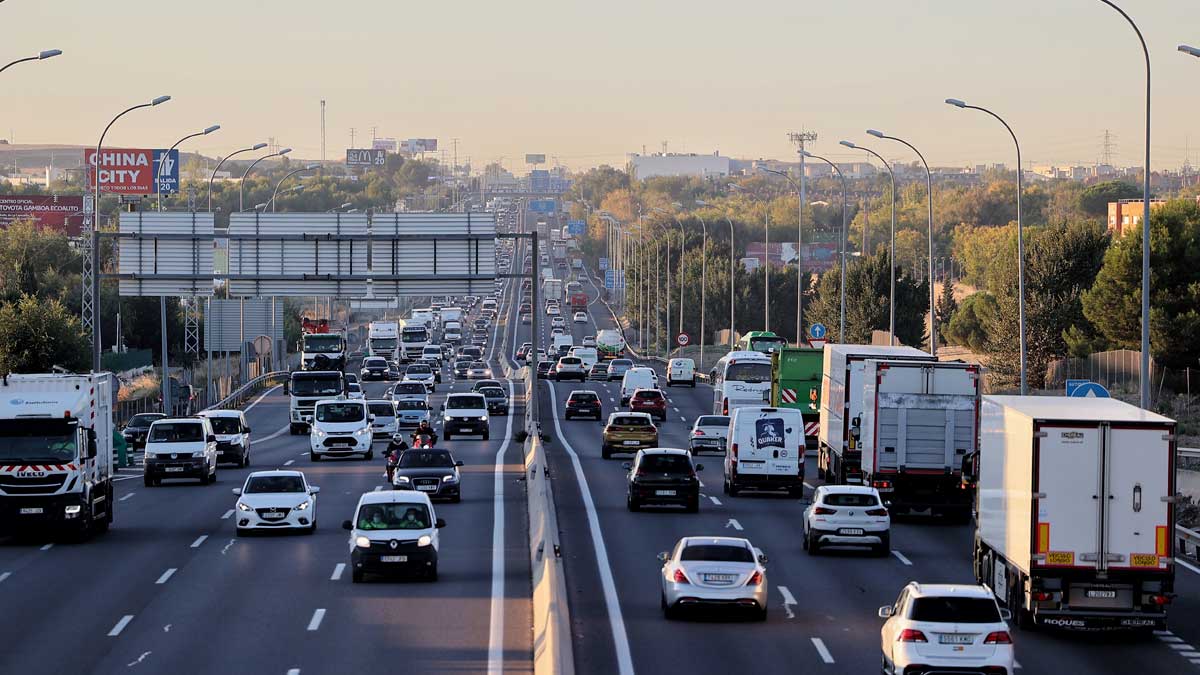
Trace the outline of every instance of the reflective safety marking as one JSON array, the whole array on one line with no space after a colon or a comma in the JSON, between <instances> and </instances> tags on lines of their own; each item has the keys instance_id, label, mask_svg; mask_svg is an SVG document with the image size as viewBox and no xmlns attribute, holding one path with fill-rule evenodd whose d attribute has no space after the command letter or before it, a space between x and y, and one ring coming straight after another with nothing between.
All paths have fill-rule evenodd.
<instances>
[{"instance_id":1,"label":"reflective safety marking","mask_svg":"<svg viewBox=\"0 0 1200 675\"><path fill-rule=\"evenodd\" d=\"M336 581L340 580L346 566L345 563L338 563L335 567L333 572L329 580Z\"/></svg>"},{"instance_id":2,"label":"reflective safety marking","mask_svg":"<svg viewBox=\"0 0 1200 675\"><path fill-rule=\"evenodd\" d=\"M1037 552L1044 554L1049 550L1050 524L1048 523L1038 523L1037 532Z\"/></svg>"},{"instance_id":3,"label":"reflective safety marking","mask_svg":"<svg viewBox=\"0 0 1200 675\"><path fill-rule=\"evenodd\" d=\"M1169 542L1167 530L1166 526L1156 526L1156 554L1159 556L1164 556L1168 555L1168 544Z\"/></svg>"},{"instance_id":4,"label":"reflective safety marking","mask_svg":"<svg viewBox=\"0 0 1200 675\"><path fill-rule=\"evenodd\" d=\"M810 639L824 663L831 664L835 662L831 654L821 639L815 637Z\"/></svg>"},{"instance_id":5,"label":"reflective safety marking","mask_svg":"<svg viewBox=\"0 0 1200 675\"><path fill-rule=\"evenodd\" d=\"M124 615L113 627L107 634L108 636L113 637L118 636L133 619L135 615Z\"/></svg>"},{"instance_id":6,"label":"reflective safety marking","mask_svg":"<svg viewBox=\"0 0 1200 675\"><path fill-rule=\"evenodd\" d=\"M173 575L177 570L177 568L168 568L155 582L156 585L161 585L166 583Z\"/></svg>"},{"instance_id":7,"label":"reflective safety marking","mask_svg":"<svg viewBox=\"0 0 1200 675\"><path fill-rule=\"evenodd\" d=\"M314 613L307 627L307 631L314 631L318 630L327 610L325 608L321 608L314 611Z\"/></svg>"}]
</instances>

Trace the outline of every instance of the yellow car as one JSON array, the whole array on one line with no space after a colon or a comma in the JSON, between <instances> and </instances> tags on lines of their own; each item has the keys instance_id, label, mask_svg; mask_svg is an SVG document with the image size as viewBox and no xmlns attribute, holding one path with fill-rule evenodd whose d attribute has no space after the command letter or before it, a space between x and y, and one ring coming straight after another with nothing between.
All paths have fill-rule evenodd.
<instances>
[{"instance_id":1,"label":"yellow car","mask_svg":"<svg viewBox=\"0 0 1200 675\"><path fill-rule=\"evenodd\" d=\"M636 453L639 449L658 447L658 431L648 413L617 412L610 415L603 431L602 444L602 457L607 460L615 453Z\"/></svg>"}]
</instances>

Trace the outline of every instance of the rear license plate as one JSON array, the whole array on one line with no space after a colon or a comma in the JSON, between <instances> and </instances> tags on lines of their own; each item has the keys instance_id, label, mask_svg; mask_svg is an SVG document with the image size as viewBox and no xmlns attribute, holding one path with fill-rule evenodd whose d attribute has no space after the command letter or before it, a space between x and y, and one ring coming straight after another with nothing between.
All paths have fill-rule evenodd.
<instances>
[{"instance_id":1,"label":"rear license plate","mask_svg":"<svg viewBox=\"0 0 1200 675\"><path fill-rule=\"evenodd\" d=\"M165 470L167 472L183 472L185 468L181 467L166 467Z\"/></svg>"},{"instance_id":2,"label":"rear license plate","mask_svg":"<svg viewBox=\"0 0 1200 675\"><path fill-rule=\"evenodd\" d=\"M418 491L436 491L438 486L433 485L416 485Z\"/></svg>"},{"instance_id":3,"label":"rear license plate","mask_svg":"<svg viewBox=\"0 0 1200 675\"><path fill-rule=\"evenodd\" d=\"M958 645L971 644L973 641L973 635L967 634L939 634L939 644L945 644Z\"/></svg>"},{"instance_id":4,"label":"rear license plate","mask_svg":"<svg viewBox=\"0 0 1200 675\"><path fill-rule=\"evenodd\" d=\"M43 514L43 508L39 507L29 507L20 509L20 514L26 515Z\"/></svg>"},{"instance_id":5,"label":"rear license plate","mask_svg":"<svg viewBox=\"0 0 1200 675\"><path fill-rule=\"evenodd\" d=\"M675 496L677 491L673 490L656 490L655 493L656 496Z\"/></svg>"},{"instance_id":6,"label":"rear license plate","mask_svg":"<svg viewBox=\"0 0 1200 675\"><path fill-rule=\"evenodd\" d=\"M852 536L860 536L864 534L864 530L860 528L843 528L839 530L839 534L843 535Z\"/></svg>"},{"instance_id":7,"label":"rear license plate","mask_svg":"<svg viewBox=\"0 0 1200 675\"><path fill-rule=\"evenodd\" d=\"M628 446L635 446L640 445L641 441L632 440L628 440L623 442L623 445Z\"/></svg>"},{"instance_id":8,"label":"rear license plate","mask_svg":"<svg viewBox=\"0 0 1200 675\"><path fill-rule=\"evenodd\" d=\"M285 515L281 513L268 513L263 516L266 519L282 519Z\"/></svg>"},{"instance_id":9,"label":"rear license plate","mask_svg":"<svg viewBox=\"0 0 1200 675\"><path fill-rule=\"evenodd\" d=\"M736 579L735 575L727 574L705 574L703 579L707 582L714 583L731 583Z\"/></svg>"},{"instance_id":10,"label":"rear license plate","mask_svg":"<svg viewBox=\"0 0 1200 675\"><path fill-rule=\"evenodd\" d=\"M1086 597L1098 599L1115 599L1117 594L1115 590L1100 590L1092 589L1086 591Z\"/></svg>"},{"instance_id":11,"label":"rear license plate","mask_svg":"<svg viewBox=\"0 0 1200 675\"><path fill-rule=\"evenodd\" d=\"M407 562L407 556L381 556L380 561L386 563L398 563Z\"/></svg>"}]
</instances>

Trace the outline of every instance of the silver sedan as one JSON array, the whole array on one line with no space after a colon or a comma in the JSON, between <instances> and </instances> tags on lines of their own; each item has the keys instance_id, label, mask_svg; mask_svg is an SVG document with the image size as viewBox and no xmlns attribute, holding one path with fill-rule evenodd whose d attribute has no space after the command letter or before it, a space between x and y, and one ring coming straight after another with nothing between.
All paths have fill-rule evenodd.
<instances>
[{"instance_id":1,"label":"silver sedan","mask_svg":"<svg viewBox=\"0 0 1200 675\"><path fill-rule=\"evenodd\" d=\"M746 539L727 537L685 537L678 542L673 551L660 553L659 558L663 563L661 574L661 605L665 618L674 619L683 608L707 608L747 611L757 620L766 620L768 604L768 590L765 565L767 557Z\"/></svg>"}]
</instances>

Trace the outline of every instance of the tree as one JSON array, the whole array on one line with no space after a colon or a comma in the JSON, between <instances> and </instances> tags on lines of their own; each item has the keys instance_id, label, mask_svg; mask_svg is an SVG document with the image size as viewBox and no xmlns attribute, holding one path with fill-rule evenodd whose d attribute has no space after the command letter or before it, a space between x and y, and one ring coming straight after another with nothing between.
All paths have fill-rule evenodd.
<instances>
[{"instance_id":1,"label":"tree","mask_svg":"<svg viewBox=\"0 0 1200 675\"><path fill-rule=\"evenodd\" d=\"M996 299L988 292L977 292L965 298L948 323L941 323L948 343L968 347L974 352L981 353L985 351L987 336L987 329L996 311Z\"/></svg>"},{"instance_id":2,"label":"tree","mask_svg":"<svg viewBox=\"0 0 1200 675\"><path fill-rule=\"evenodd\" d=\"M997 284L996 277L1002 274L1005 269L1014 267L1016 258L1016 225L1007 225L1000 227L980 227L963 224L954 229L952 250L956 259L961 262L964 272L962 279L963 283L985 290L990 289Z\"/></svg>"},{"instance_id":3,"label":"tree","mask_svg":"<svg viewBox=\"0 0 1200 675\"><path fill-rule=\"evenodd\" d=\"M91 359L90 344L83 334L79 319L57 299L40 299L31 295L24 295L17 301L0 304L0 373L32 373L49 372L54 365L78 372L87 369Z\"/></svg>"},{"instance_id":4,"label":"tree","mask_svg":"<svg viewBox=\"0 0 1200 675\"><path fill-rule=\"evenodd\" d=\"M937 319L941 335L940 339L943 343L948 341L948 334L947 329L958 308L958 304L954 296L955 287L953 282L946 278L942 285L942 291L936 306Z\"/></svg>"},{"instance_id":5,"label":"tree","mask_svg":"<svg viewBox=\"0 0 1200 675\"><path fill-rule=\"evenodd\" d=\"M1180 200L1171 202L1151 213L1151 354L1160 365L1175 368L1195 365L1200 357L1200 250L1200 207L1195 202ZM1108 250L1094 284L1082 298L1084 315L1112 347L1140 350L1142 236L1138 233L1116 239Z\"/></svg>"},{"instance_id":6,"label":"tree","mask_svg":"<svg viewBox=\"0 0 1200 675\"><path fill-rule=\"evenodd\" d=\"M839 336L840 306L840 269L835 266L820 277L816 298L807 305L805 314L810 323L817 322L823 323L829 328L829 341L870 344L873 330L887 330L889 321L890 266L887 250L883 249L876 255L853 259L847 267L846 294L846 337ZM896 340L902 344L920 345L925 343L925 320L928 296L928 285L924 280L918 281L898 270L896 286Z\"/></svg>"},{"instance_id":7,"label":"tree","mask_svg":"<svg viewBox=\"0 0 1200 675\"><path fill-rule=\"evenodd\" d=\"M1079 195L1078 207L1086 216L1093 217L1106 218L1108 211L1108 203L1118 201L1122 199L1133 199L1143 196L1142 188L1123 181L1109 181L1091 186L1083 190Z\"/></svg>"}]
</instances>

